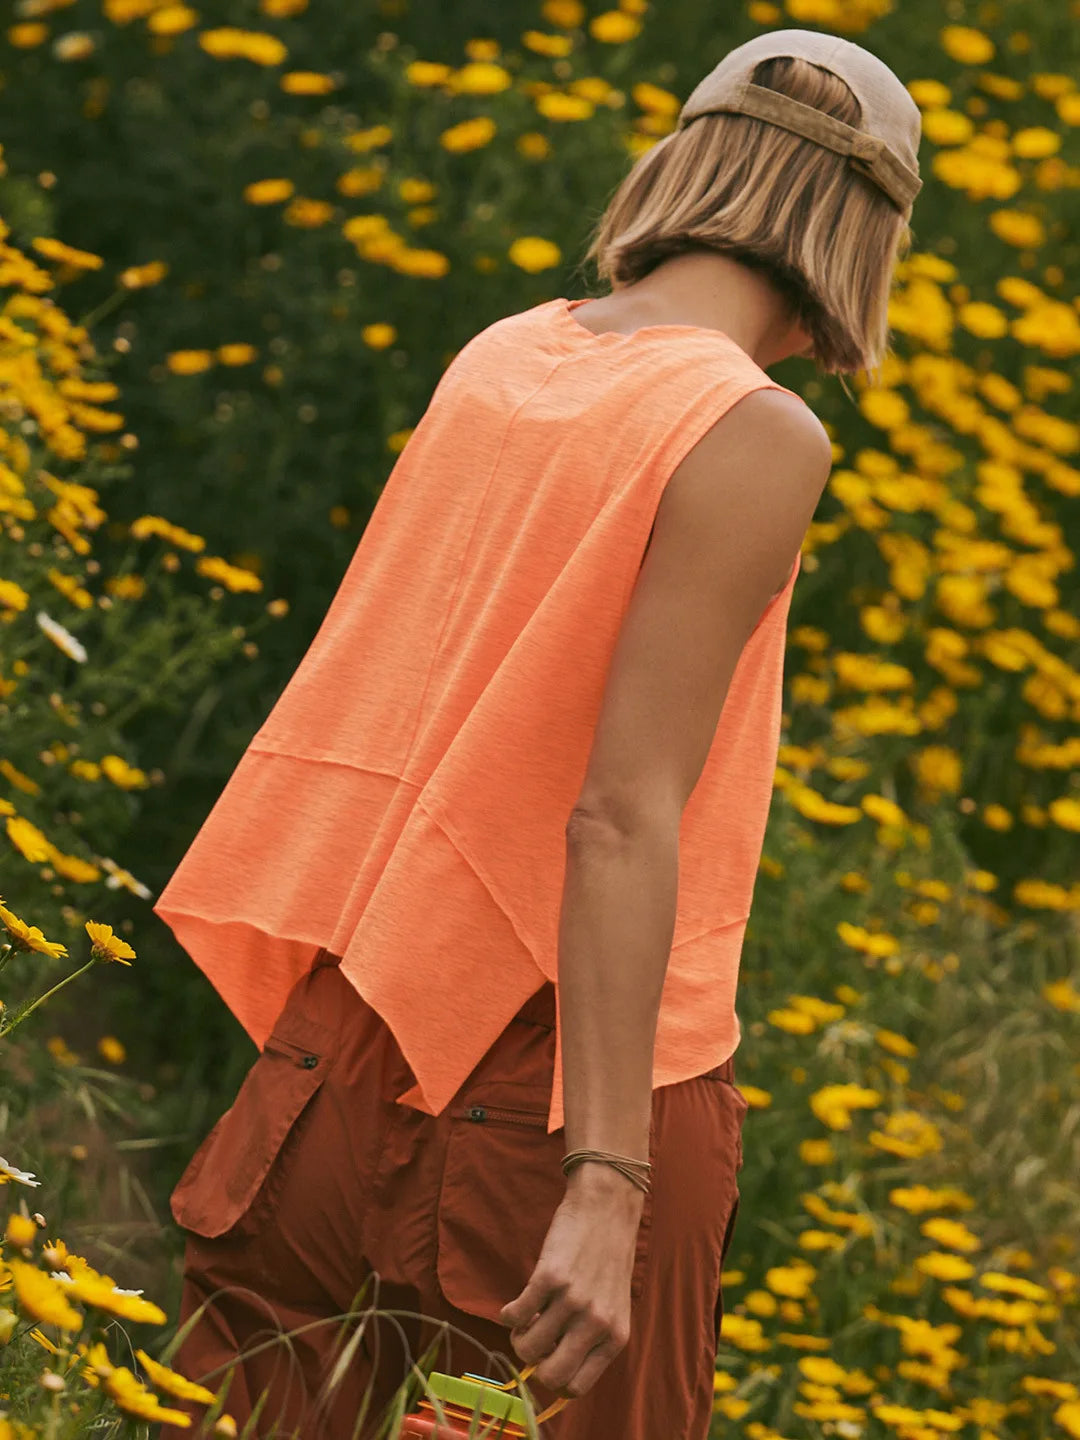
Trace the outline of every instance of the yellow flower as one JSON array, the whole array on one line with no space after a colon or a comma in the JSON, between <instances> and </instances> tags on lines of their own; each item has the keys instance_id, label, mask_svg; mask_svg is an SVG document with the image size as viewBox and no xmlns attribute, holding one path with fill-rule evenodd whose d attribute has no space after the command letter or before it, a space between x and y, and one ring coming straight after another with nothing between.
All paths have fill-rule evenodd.
<instances>
[{"instance_id":1,"label":"yellow flower","mask_svg":"<svg viewBox=\"0 0 1080 1440\"><path fill-rule=\"evenodd\" d=\"M11 942L16 950L34 951L55 958L68 954L66 947L58 942L48 942L38 927L28 925L0 903L0 919L11 937Z\"/></svg>"},{"instance_id":2,"label":"yellow flower","mask_svg":"<svg viewBox=\"0 0 1080 1440\"><path fill-rule=\"evenodd\" d=\"M158 261L152 261L140 266L130 267L121 272L119 279L119 283L126 288L133 289L144 288L160 282L168 274L169 267L166 262Z\"/></svg>"},{"instance_id":3,"label":"yellow flower","mask_svg":"<svg viewBox=\"0 0 1080 1440\"><path fill-rule=\"evenodd\" d=\"M407 65L405 69L405 77L410 84L419 87L429 87L440 84L447 80L452 73L452 67L446 64L434 62L414 61Z\"/></svg>"},{"instance_id":4,"label":"yellow flower","mask_svg":"<svg viewBox=\"0 0 1080 1440\"><path fill-rule=\"evenodd\" d=\"M297 228L317 228L329 222L334 216L334 206L328 202L297 195L291 202L283 213L283 220L288 224Z\"/></svg>"},{"instance_id":5,"label":"yellow flower","mask_svg":"<svg viewBox=\"0 0 1080 1440\"><path fill-rule=\"evenodd\" d=\"M247 343L230 343L217 347L216 356L219 363L231 366L239 366L253 362L258 357L258 352L255 346Z\"/></svg>"},{"instance_id":6,"label":"yellow flower","mask_svg":"<svg viewBox=\"0 0 1080 1440\"><path fill-rule=\"evenodd\" d=\"M1046 238L1046 231L1042 221L1035 216L1021 211L1010 209L1003 209L991 212L989 219L989 227L1000 239L1019 248L1032 248L1042 245Z\"/></svg>"},{"instance_id":7,"label":"yellow flower","mask_svg":"<svg viewBox=\"0 0 1080 1440\"><path fill-rule=\"evenodd\" d=\"M172 544L197 553L205 548L204 538L187 531L158 516L146 515L138 518L130 524L130 535L137 540L156 535L167 540Z\"/></svg>"},{"instance_id":8,"label":"yellow flower","mask_svg":"<svg viewBox=\"0 0 1080 1440\"><path fill-rule=\"evenodd\" d=\"M281 202L290 198L295 193L295 185L290 179L276 178L257 181L246 186L243 192L243 199L248 203L261 205Z\"/></svg>"},{"instance_id":9,"label":"yellow flower","mask_svg":"<svg viewBox=\"0 0 1080 1440\"><path fill-rule=\"evenodd\" d=\"M464 94L485 95L498 93L510 87L514 80L509 71L499 64L488 61L477 61L465 65L448 76L448 85L453 91Z\"/></svg>"},{"instance_id":10,"label":"yellow flower","mask_svg":"<svg viewBox=\"0 0 1080 1440\"><path fill-rule=\"evenodd\" d=\"M98 1050L104 1060L112 1064L122 1064L126 1058L126 1051L124 1045L114 1036L102 1036L98 1042Z\"/></svg>"},{"instance_id":11,"label":"yellow flower","mask_svg":"<svg viewBox=\"0 0 1080 1440\"><path fill-rule=\"evenodd\" d=\"M900 806L883 796L874 794L863 795L860 804L865 813L882 824L901 827L908 823L908 818Z\"/></svg>"},{"instance_id":12,"label":"yellow flower","mask_svg":"<svg viewBox=\"0 0 1080 1440\"><path fill-rule=\"evenodd\" d=\"M538 54L551 58L561 58L571 53L573 49L573 40L568 36L550 34L534 30L527 30L520 36L524 46Z\"/></svg>"},{"instance_id":13,"label":"yellow flower","mask_svg":"<svg viewBox=\"0 0 1080 1440\"><path fill-rule=\"evenodd\" d=\"M741 1084L737 1086L751 1108L759 1109L768 1108L772 1103L772 1096L771 1092L749 1084Z\"/></svg>"},{"instance_id":14,"label":"yellow flower","mask_svg":"<svg viewBox=\"0 0 1080 1440\"><path fill-rule=\"evenodd\" d=\"M912 97L921 108L939 108L947 105L951 98L951 90L938 80L917 80L909 83L907 87Z\"/></svg>"},{"instance_id":15,"label":"yellow flower","mask_svg":"<svg viewBox=\"0 0 1080 1440\"><path fill-rule=\"evenodd\" d=\"M8 836L12 843L29 862L34 863L50 860L53 849L52 845L38 828L22 816L12 815L7 818L5 823Z\"/></svg>"},{"instance_id":16,"label":"yellow flower","mask_svg":"<svg viewBox=\"0 0 1080 1440\"><path fill-rule=\"evenodd\" d=\"M581 96L566 94L560 91L550 91L537 96L535 103L537 111L549 119L557 121L574 121L588 119L595 113L595 105L589 100Z\"/></svg>"},{"instance_id":17,"label":"yellow flower","mask_svg":"<svg viewBox=\"0 0 1080 1440\"><path fill-rule=\"evenodd\" d=\"M943 49L949 57L963 64L987 64L995 55L995 45L985 34L973 28L959 25L947 25L939 33L939 39Z\"/></svg>"},{"instance_id":18,"label":"yellow flower","mask_svg":"<svg viewBox=\"0 0 1080 1440\"><path fill-rule=\"evenodd\" d=\"M217 1398L214 1392L153 1359L142 1349L135 1349L136 1357L146 1370L151 1382L159 1388L180 1398L190 1399L210 1404Z\"/></svg>"},{"instance_id":19,"label":"yellow flower","mask_svg":"<svg viewBox=\"0 0 1080 1440\"><path fill-rule=\"evenodd\" d=\"M117 1287L112 1277L99 1272L80 1257L72 1255L69 1259L68 1268L71 1279L65 1286L66 1293L85 1303L129 1319L158 1324L166 1323L167 1316L159 1306L142 1298L140 1294Z\"/></svg>"},{"instance_id":20,"label":"yellow flower","mask_svg":"<svg viewBox=\"0 0 1080 1440\"><path fill-rule=\"evenodd\" d=\"M84 926L92 944L92 954L95 959L130 964L130 960L136 957L136 953L127 942L114 935L113 928L105 923L87 921Z\"/></svg>"},{"instance_id":21,"label":"yellow flower","mask_svg":"<svg viewBox=\"0 0 1080 1440\"><path fill-rule=\"evenodd\" d=\"M919 1230L923 1235L939 1244L970 1252L978 1249L981 1243L978 1237L960 1222L943 1217L934 1217L922 1223Z\"/></svg>"},{"instance_id":22,"label":"yellow flower","mask_svg":"<svg viewBox=\"0 0 1080 1440\"><path fill-rule=\"evenodd\" d=\"M544 0L541 9L543 20L560 28L571 29L578 28L585 22L586 10L582 0Z\"/></svg>"},{"instance_id":23,"label":"yellow flower","mask_svg":"<svg viewBox=\"0 0 1080 1440\"><path fill-rule=\"evenodd\" d=\"M171 372L178 375L193 375L209 369L213 364L214 358L212 352L207 350L187 349L169 353L166 358L166 365Z\"/></svg>"},{"instance_id":24,"label":"yellow flower","mask_svg":"<svg viewBox=\"0 0 1080 1440\"><path fill-rule=\"evenodd\" d=\"M101 268L105 261L99 256L69 246L57 240L45 237L39 237L31 241L33 248L49 259L83 269L94 270Z\"/></svg>"},{"instance_id":25,"label":"yellow flower","mask_svg":"<svg viewBox=\"0 0 1080 1440\"><path fill-rule=\"evenodd\" d=\"M8 1218L5 1233L5 1241L20 1248L25 1248L31 1246L37 1235L38 1227L33 1219L18 1212L12 1212Z\"/></svg>"},{"instance_id":26,"label":"yellow flower","mask_svg":"<svg viewBox=\"0 0 1080 1440\"><path fill-rule=\"evenodd\" d=\"M45 42L49 33L47 25L38 23L26 23L12 26L7 30L6 35L9 43L16 48L33 48Z\"/></svg>"},{"instance_id":27,"label":"yellow flower","mask_svg":"<svg viewBox=\"0 0 1080 1440\"><path fill-rule=\"evenodd\" d=\"M799 1157L806 1165L829 1165L836 1159L836 1153L831 1141L826 1139L807 1139L800 1142L798 1149Z\"/></svg>"},{"instance_id":28,"label":"yellow flower","mask_svg":"<svg viewBox=\"0 0 1080 1440\"><path fill-rule=\"evenodd\" d=\"M464 153L478 149L490 143L497 131L496 123L488 116L478 116L463 121L441 132L438 138L440 145L450 153Z\"/></svg>"},{"instance_id":29,"label":"yellow flower","mask_svg":"<svg viewBox=\"0 0 1080 1440\"><path fill-rule=\"evenodd\" d=\"M768 1022L780 1029L792 1034L809 1034L815 1031L817 1024L814 1018L802 1011L788 1008L783 1008L769 1011L766 1018Z\"/></svg>"},{"instance_id":30,"label":"yellow flower","mask_svg":"<svg viewBox=\"0 0 1080 1440\"><path fill-rule=\"evenodd\" d=\"M529 273L536 273L542 270L555 267L562 259L562 252L556 244L540 237L524 236L517 239L509 246L508 255L512 263Z\"/></svg>"},{"instance_id":31,"label":"yellow flower","mask_svg":"<svg viewBox=\"0 0 1080 1440\"><path fill-rule=\"evenodd\" d=\"M12 1277L16 1296L22 1308L36 1319L66 1331L77 1332L82 1328L84 1317L69 1303L66 1292L67 1287L30 1263L11 1257L4 1262Z\"/></svg>"},{"instance_id":32,"label":"yellow flower","mask_svg":"<svg viewBox=\"0 0 1080 1440\"><path fill-rule=\"evenodd\" d=\"M851 1110L861 1108L872 1108L880 1103L882 1099L880 1092L851 1084L837 1084L823 1087L809 1097L810 1108L817 1118L834 1130L851 1129Z\"/></svg>"},{"instance_id":33,"label":"yellow flower","mask_svg":"<svg viewBox=\"0 0 1080 1440\"><path fill-rule=\"evenodd\" d=\"M961 1257L948 1253L935 1251L916 1257L913 1267L934 1278L952 1281L969 1279L975 1272L975 1267Z\"/></svg>"},{"instance_id":34,"label":"yellow flower","mask_svg":"<svg viewBox=\"0 0 1080 1440\"><path fill-rule=\"evenodd\" d=\"M196 563L196 569L199 573L217 581L233 592L250 591L262 590L262 581L250 571L230 564L221 557L202 556Z\"/></svg>"},{"instance_id":35,"label":"yellow flower","mask_svg":"<svg viewBox=\"0 0 1080 1440\"><path fill-rule=\"evenodd\" d=\"M288 55L287 47L276 37L262 32L254 32L232 27L221 27L204 31L199 36L199 44L208 54L219 59L243 58L264 66L272 66L281 63Z\"/></svg>"},{"instance_id":36,"label":"yellow flower","mask_svg":"<svg viewBox=\"0 0 1080 1440\"><path fill-rule=\"evenodd\" d=\"M186 4L175 3L165 5L152 12L147 20L147 28L154 34L168 36L183 33L198 23L199 16L198 12Z\"/></svg>"},{"instance_id":37,"label":"yellow flower","mask_svg":"<svg viewBox=\"0 0 1080 1440\"><path fill-rule=\"evenodd\" d=\"M1062 142L1061 135L1045 126L1034 126L1017 130L1012 137L1012 145L1014 153L1022 158L1041 158L1055 154L1060 150Z\"/></svg>"},{"instance_id":38,"label":"yellow flower","mask_svg":"<svg viewBox=\"0 0 1080 1440\"><path fill-rule=\"evenodd\" d=\"M620 10L612 10L597 15L590 22L588 28L593 38L603 43L616 44L624 43L636 37L640 32L642 27L640 21Z\"/></svg>"},{"instance_id":39,"label":"yellow flower","mask_svg":"<svg viewBox=\"0 0 1080 1440\"><path fill-rule=\"evenodd\" d=\"M392 325L384 323L374 323L361 328L361 337L366 345L378 351L387 348L394 343L397 337L396 328Z\"/></svg>"},{"instance_id":40,"label":"yellow flower","mask_svg":"<svg viewBox=\"0 0 1080 1440\"><path fill-rule=\"evenodd\" d=\"M1080 1014L1080 993L1068 978L1048 983L1042 987L1040 994L1050 1003L1060 1010Z\"/></svg>"},{"instance_id":41,"label":"yellow flower","mask_svg":"<svg viewBox=\"0 0 1080 1440\"><path fill-rule=\"evenodd\" d=\"M894 1054L904 1056L911 1056L918 1053L917 1047L904 1036L888 1029L878 1029L875 1033L875 1041L884 1048Z\"/></svg>"},{"instance_id":42,"label":"yellow flower","mask_svg":"<svg viewBox=\"0 0 1080 1440\"><path fill-rule=\"evenodd\" d=\"M966 114L945 108L932 107L924 112L922 125L924 135L936 145L957 145L965 143L970 140L974 132L974 124Z\"/></svg>"},{"instance_id":43,"label":"yellow flower","mask_svg":"<svg viewBox=\"0 0 1080 1440\"><path fill-rule=\"evenodd\" d=\"M1080 831L1080 801L1067 795L1056 799L1048 805L1047 812L1054 823L1065 829L1075 832Z\"/></svg>"},{"instance_id":44,"label":"yellow flower","mask_svg":"<svg viewBox=\"0 0 1080 1440\"><path fill-rule=\"evenodd\" d=\"M294 71L282 75L280 79L280 87L286 93L298 95L326 95L336 90L336 82L332 76L318 72L304 71Z\"/></svg>"},{"instance_id":45,"label":"yellow flower","mask_svg":"<svg viewBox=\"0 0 1080 1440\"><path fill-rule=\"evenodd\" d=\"M144 788L150 783L144 771L136 767L132 767L122 757L109 753L100 759L101 770L109 780L119 788L125 789Z\"/></svg>"},{"instance_id":46,"label":"yellow flower","mask_svg":"<svg viewBox=\"0 0 1080 1440\"><path fill-rule=\"evenodd\" d=\"M111 575L105 582L105 587L110 595L119 600L137 600L143 598L147 589L147 584L141 575ZM95 774L92 779L99 778Z\"/></svg>"},{"instance_id":47,"label":"yellow flower","mask_svg":"<svg viewBox=\"0 0 1080 1440\"><path fill-rule=\"evenodd\" d=\"M29 595L22 587L13 581L0 580L0 605L12 610L19 611L24 610L29 603Z\"/></svg>"},{"instance_id":48,"label":"yellow flower","mask_svg":"<svg viewBox=\"0 0 1080 1440\"><path fill-rule=\"evenodd\" d=\"M980 338L998 338L1007 333L1008 320L1004 312L994 306L984 302L970 302L960 306L957 311L957 318L960 324L971 333Z\"/></svg>"},{"instance_id":49,"label":"yellow flower","mask_svg":"<svg viewBox=\"0 0 1080 1440\"><path fill-rule=\"evenodd\" d=\"M104 1388L121 1408L146 1420L171 1422L185 1427L192 1425L191 1417L185 1413L169 1407L163 1407L153 1393L143 1386L127 1367L114 1367L104 1379Z\"/></svg>"}]
</instances>

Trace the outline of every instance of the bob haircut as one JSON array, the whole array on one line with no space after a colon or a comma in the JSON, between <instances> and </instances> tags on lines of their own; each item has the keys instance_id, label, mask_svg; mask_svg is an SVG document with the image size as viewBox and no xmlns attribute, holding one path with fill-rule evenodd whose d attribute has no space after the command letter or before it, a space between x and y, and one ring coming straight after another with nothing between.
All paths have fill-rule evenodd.
<instances>
[{"instance_id":1,"label":"bob haircut","mask_svg":"<svg viewBox=\"0 0 1080 1440\"><path fill-rule=\"evenodd\" d=\"M888 302L897 262L908 254L913 236L906 216L873 182L848 165L847 158L785 129L750 116L721 112L700 116L660 140L641 156L619 185L597 225L583 261L595 260L600 277L616 289L639 281L664 260L679 253L704 249L720 252L767 275L813 340L805 353L824 373L851 374L863 369L874 382L889 348ZM754 81L858 127L862 105L841 78L800 57L773 57L755 66Z\"/></svg>"}]
</instances>

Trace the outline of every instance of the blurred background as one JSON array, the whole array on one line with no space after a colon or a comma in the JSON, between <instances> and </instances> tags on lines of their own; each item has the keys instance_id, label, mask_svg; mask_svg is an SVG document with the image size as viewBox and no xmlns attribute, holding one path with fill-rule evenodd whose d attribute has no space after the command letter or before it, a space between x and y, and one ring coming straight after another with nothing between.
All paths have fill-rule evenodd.
<instances>
[{"instance_id":1,"label":"blurred background","mask_svg":"<svg viewBox=\"0 0 1080 1440\"><path fill-rule=\"evenodd\" d=\"M168 1191L256 1056L253 1045L150 907L315 633L395 460L456 350L488 323L553 297L604 293L580 260L590 230L627 167L668 131L695 83L730 49L762 31L795 25L841 34L880 55L907 84L923 113L922 190L890 309L895 348L879 386L841 383L794 359L769 373L804 396L833 437L835 469L806 542L790 615L784 741L742 972L739 1084L752 1102L717 1381L717 1435L1080 1436L1080 1109L1078 457L1077 356L1080 352L1080 6L1076 0L753 0L744 4L390 0L345 6L326 0L14 0L0 31L0 789L2 905L67 955L32 945L0 961L0 996L10 1017L89 958L85 921L108 924L135 949L132 964L98 964L1 1039L0 1149L46 1181L32 1197L72 1248L175 1314L181 1236L168 1215ZM132 1327L155 1353L169 1326Z\"/></svg>"}]
</instances>

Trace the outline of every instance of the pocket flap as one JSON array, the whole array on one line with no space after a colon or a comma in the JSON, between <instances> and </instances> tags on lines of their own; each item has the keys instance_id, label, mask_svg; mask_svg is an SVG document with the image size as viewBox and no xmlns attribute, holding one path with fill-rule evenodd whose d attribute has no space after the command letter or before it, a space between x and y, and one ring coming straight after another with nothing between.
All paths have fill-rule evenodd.
<instances>
[{"instance_id":1,"label":"pocket flap","mask_svg":"<svg viewBox=\"0 0 1080 1440\"><path fill-rule=\"evenodd\" d=\"M170 1197L170 1209L177 1224L207 1239L221 1236L238 1224L251 1207L293 1125L325 1079L329 1052L329 1029L308 1015L288 1012L281 1017L242 1084L232 1105L219 1119L195 1153Z\"/></svg>"}]
</instances>

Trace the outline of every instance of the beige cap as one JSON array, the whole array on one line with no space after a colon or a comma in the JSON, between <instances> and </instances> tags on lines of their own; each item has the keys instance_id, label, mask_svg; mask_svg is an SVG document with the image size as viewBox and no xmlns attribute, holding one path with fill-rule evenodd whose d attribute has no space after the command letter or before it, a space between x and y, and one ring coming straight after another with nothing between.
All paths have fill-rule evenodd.
<instances>
[{"instance_id":1,"label":"beige cap","mask_svg":"<svg viewBox=\"0 0 1080 1440\"><path fill-rule=\"evenodd\" d=\"M870 52L839 36L795 28L765 32L731 51L693 90L679 114L678 129L706 113L725 112L746 114L784 128L849 157L850 164L878 185L906 215L922 186L917 157L922 117L910 93L888 66ZM777 57L800 57L836 75L848 85L863 109L859 129L769 88L751 83L753 72L761 61Z\"/></svg>"}]
</instances>

